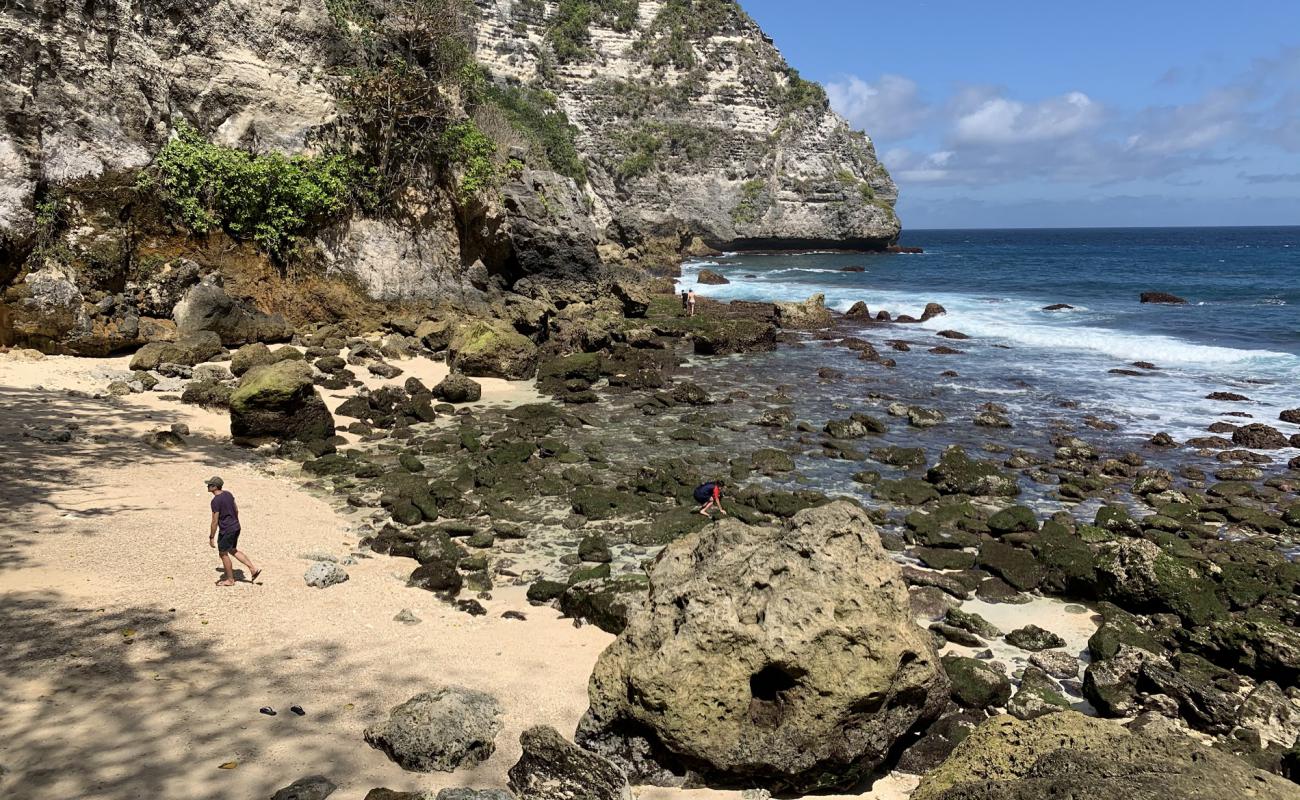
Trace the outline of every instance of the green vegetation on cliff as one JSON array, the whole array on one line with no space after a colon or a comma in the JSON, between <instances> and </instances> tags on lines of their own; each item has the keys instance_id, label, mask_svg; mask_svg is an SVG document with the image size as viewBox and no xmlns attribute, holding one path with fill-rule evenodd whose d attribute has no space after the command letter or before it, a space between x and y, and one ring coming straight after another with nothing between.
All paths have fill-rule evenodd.
<instances>
[{"instance_id":1,"label":"green vegetation on cliff","mask_svg":"<svg viewBox=\"0 0 1300 800\"><path fill-rule=\"evenodd\" d=\"M336 216L348 207L361 170L355 161L342 155L286 157L278 153L259 155L214 144L184 123L160 153L152 169L141 177L156 184L162 192L162 199L183 224L198 235L220 228L236 239L251 239L275 259L282 260L289 255L297 238Z\"/></svg>"},{"instance_id":2,"label":"green vegetation on cliff","mask_svg":"<svg viewBox=\"0 0 1300 800\"><path fill-rule=\"evenodd\" d=\"M581 183L586 181L586 169L578 153L575 141L576 129L558 106L555 96L547 91L530 87L505 85L507 86L488 86L484 91L484 101L500 109L510 123L527 138L531 156L544 162L546 166Z\"/></svg>"},{"instance_id":3,"label":"green vegetation on cliff","mask_svg":"<svg viewBox=\"0 0 1300 800\"><path fill-rule=\"evenodd\" d=\"M549 27L548 38L557 59L563 63L581 60L591 54L587 46L590 40L590 29L593 24L600 24L621 32L631 31L636 25L639 4L638 0L560 0L555 15L548 22Z\"/></svg>"}]
</instances>

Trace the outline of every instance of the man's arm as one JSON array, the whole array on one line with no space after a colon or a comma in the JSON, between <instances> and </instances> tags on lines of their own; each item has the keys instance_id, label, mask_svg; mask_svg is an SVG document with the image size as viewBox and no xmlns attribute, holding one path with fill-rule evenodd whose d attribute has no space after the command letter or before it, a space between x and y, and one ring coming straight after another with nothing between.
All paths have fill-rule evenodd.
<instances>
[{"instance_id":1,"label":"man's arm","mask_svg":"<svg viewBox=\"0 0 1300 800\"><path fill-rule=\"evenodd\" d=\"M214 511L212 513L210 527L210 534L209 541L211 546L215 547L214 541L218 527L219 513Z\"/></svg>"}]
</instances>

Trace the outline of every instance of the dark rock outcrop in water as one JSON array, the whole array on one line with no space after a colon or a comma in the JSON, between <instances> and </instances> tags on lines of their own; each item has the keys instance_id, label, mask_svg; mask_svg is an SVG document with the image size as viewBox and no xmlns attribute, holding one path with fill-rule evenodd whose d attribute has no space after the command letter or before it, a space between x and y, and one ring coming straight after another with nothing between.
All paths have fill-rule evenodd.
<instances>
[{"instance_id":1,"label":"dark rock outcrop in water","mask_svg":"<svg viewBox=\"0 0 1300 800\"><path fill-rule=\"evenodd\" d=\"M706 285L723 285L731 283L726 277L710 269L701 269L697 274L696 279L698 283Z\"/></svg>"},{"instance_id":2,"label":"dark rock outcrop in water","mask_svg":"<svg viewBox=\"0 0 1300 800\"><path fill-rule=\"evenodd\" d=\"M916 726L936 717L947 698L947 684L927 634L913 623L899 567L887 555L864 511L852 503L840 502L798 513L781 528L753 527L728 519L669 545L651 569L650 601L599 659L588 687L592 707L578 729L581 744L622 764L634 780L673 783L683 769L717 781L805 791L851 785L882 763L897 742Z\"/></svg>"},{"instance_id":3,"label":"dark rock outcrop in water","mask_svg":"<svg viewBox=\"0 0 1300 800\"><path fill-rule=\"evenodd\" d=\"M1175 295L1163 292L1145 292L1140 295L1140 303L1147 304L1184 305L1189 302L1185 299Z\"/></svg>"}]
</instances>

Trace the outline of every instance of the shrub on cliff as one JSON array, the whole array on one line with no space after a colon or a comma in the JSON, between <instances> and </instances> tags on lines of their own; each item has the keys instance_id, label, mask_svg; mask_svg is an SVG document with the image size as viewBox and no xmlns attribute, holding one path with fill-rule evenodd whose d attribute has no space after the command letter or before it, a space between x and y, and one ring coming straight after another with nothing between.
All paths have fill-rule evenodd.
<instances>
[{"instance_id":1,"label":"shrub on cliff","mask_svg":"<svg viewBox=\"0 0 1300 800\"><path fill-rule=\"evenodd\" d=\"M218 227L237 239L251 239L272 256L282 261L293 247L295 239L327 221L347 208L360 171L354 160L338 155L315 157L297 156L289 157L276 153L261 155L213 144L191 126L181 124L144 179L159 186L166 204L185 226L200 235Z\"/></svg>"}]
</instances>

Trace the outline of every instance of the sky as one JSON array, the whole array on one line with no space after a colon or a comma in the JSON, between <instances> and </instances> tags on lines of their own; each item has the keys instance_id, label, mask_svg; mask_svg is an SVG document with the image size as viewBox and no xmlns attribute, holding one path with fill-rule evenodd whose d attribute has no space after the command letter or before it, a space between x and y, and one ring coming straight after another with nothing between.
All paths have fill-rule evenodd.
<instances>
[{"instance_id":1,"label":"sky","mask_svg":"<svg viewBox=\"0 0 1300 800\"><path fill-rule=\"evenodd\" d=\"M1300 0L1126 0L983 0L893 0L739 0L804 77L825 85L834 108L870 137L900 188L898 211L905 228L1262 225L1300 225Z\"/></svg>"}]
</instances>

